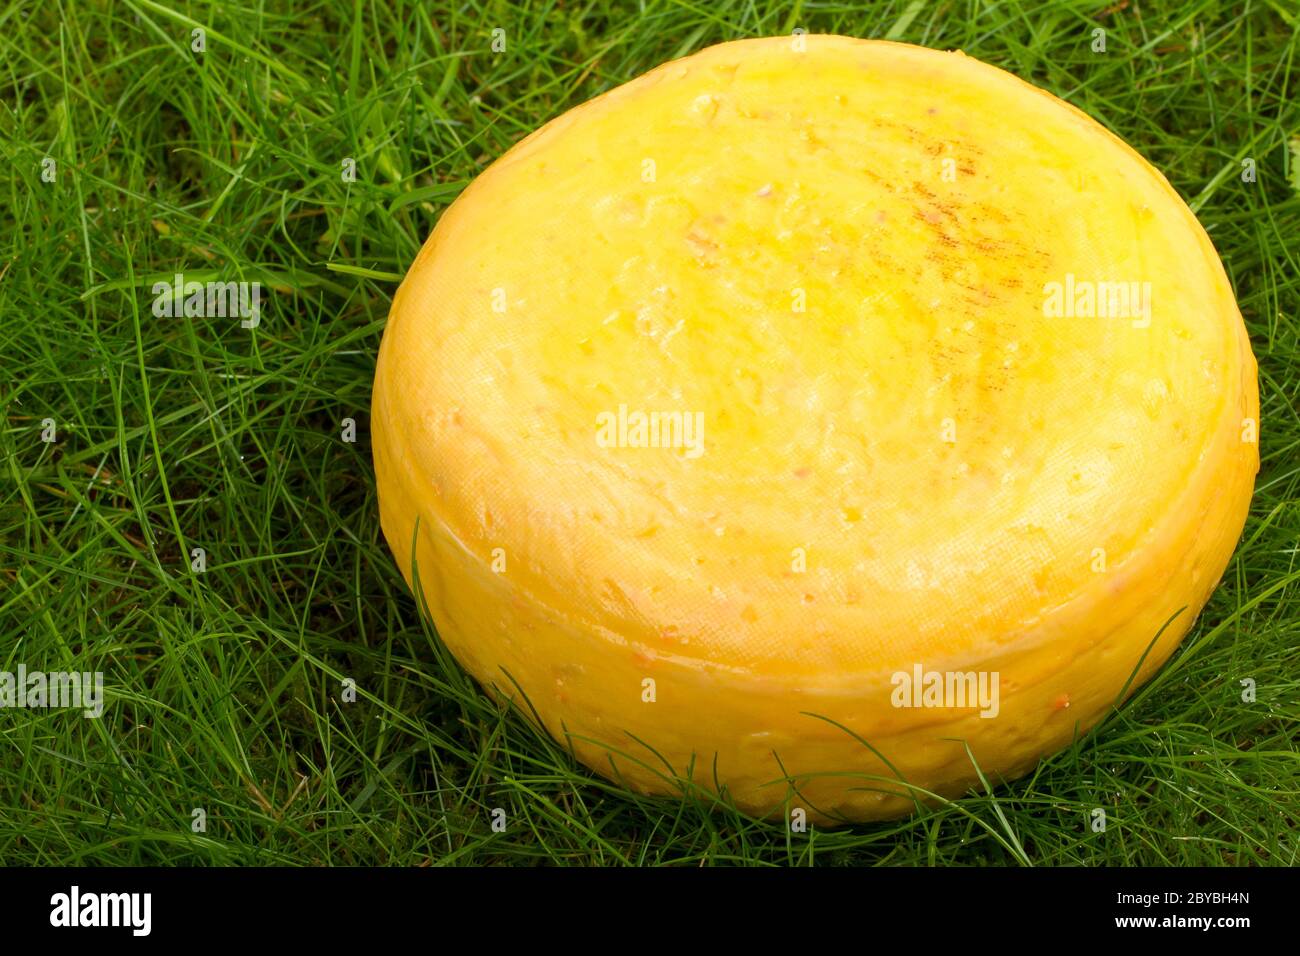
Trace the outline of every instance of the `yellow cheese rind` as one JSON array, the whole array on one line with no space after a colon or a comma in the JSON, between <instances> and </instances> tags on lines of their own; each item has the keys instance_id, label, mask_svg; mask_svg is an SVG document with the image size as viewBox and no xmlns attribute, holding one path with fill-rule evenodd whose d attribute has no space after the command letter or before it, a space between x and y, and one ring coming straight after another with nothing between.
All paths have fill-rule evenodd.
<instances>
[{"instance_id":1,"label":"yellow cheese rind","mask_svg":"<svg viewBox=\"0 0 1300 956\"><path fill-rule=\"evenodd\" d=\"M396 295L380 351L373 402L374 453L383 530L409 582L414 557L433 619L451 652L489 690L528 701L547 727L592 767L647 792L676 792L667 767L761 815L795 803L820 820L884 818L915 807L902 778L921 795L959 796L979 778L1012 779L1099 721L1126 685L1135 690L1171 655L1222 574L1244 523L1258 465L1256 363L1223 266L1195 217L1155 168L1078 109L973 58L894 43L812 36L735 41L665 65L550 122L485 170L442 217ZM601 446L598 417L620 408L703 415L703 450ZM894 707L898 673L997 672L997 717L969 708ZM1138 283L1134 308L1118 316L1045 314L1053 283Z\"/></svg>"}]
</instances>

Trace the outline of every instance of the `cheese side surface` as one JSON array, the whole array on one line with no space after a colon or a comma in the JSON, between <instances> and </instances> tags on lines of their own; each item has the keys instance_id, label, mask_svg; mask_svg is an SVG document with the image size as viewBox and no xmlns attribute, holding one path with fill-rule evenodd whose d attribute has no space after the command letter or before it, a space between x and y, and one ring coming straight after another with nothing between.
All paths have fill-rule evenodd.
<instances>
[{"instance_id":1,"label":"cheese side surface","mask_svg":"<svg viewBox=\"0 0 1300 956\"><path fill-rule=\"evenodd\" d=\"M1220 579L1243 527L1259 462L1256 363L1223 266L1196 218L1154 167L1084 113L1004 72L959 53L818 35L729 42L664 65L551 121L487 168L443 215L397 292L379 353L371 420L382 529L409 584L418 584L447 648L491 694L515 698L592 768L640 791L671 794L686 775L757 816L804 807L815 820L868 820L904 814L936 796L1013 778L1084 733L1168 660Z\"/></svg>"}]
</instances>

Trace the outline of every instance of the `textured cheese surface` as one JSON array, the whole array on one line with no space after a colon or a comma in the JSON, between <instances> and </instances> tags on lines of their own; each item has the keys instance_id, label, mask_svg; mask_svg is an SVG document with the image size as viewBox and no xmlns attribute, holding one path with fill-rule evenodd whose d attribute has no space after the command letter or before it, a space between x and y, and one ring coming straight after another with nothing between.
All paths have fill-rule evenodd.
<instances>
[{"instance_id":1,"label":"textured cheese surface","mask_svg":"<svg viewBox=\"0 0 1300 956\"><path fill-rule=\"evenodd\" d=\"M900 44L811 36L730 42L665 65L550 122L487 169L443 216L398 292L384 337L375 387L373 429L383 528L408 580L417 556L421 587L443 639L472 674L507 697L523 690L545 724L593 766L644 790L672 792L663 763L711 788L716 777L745 809L762 814L789 799L823 817L871 818L912 807L892 779L953 796L977 780L964 740L986 774L1013 776L1097 721L1143 661L1135 687L1170 655L1221 575L1243 523L1258 465L1256 367L1228 279L1203 229L1160 174L1102 126L1063 102L973 58ZM999 709L894 707L896 674L923 670L997 672ZM601 426L622 413L683 413L702 425L697 446L643 447L601 439Z\"/></svg>"}]
</instances>

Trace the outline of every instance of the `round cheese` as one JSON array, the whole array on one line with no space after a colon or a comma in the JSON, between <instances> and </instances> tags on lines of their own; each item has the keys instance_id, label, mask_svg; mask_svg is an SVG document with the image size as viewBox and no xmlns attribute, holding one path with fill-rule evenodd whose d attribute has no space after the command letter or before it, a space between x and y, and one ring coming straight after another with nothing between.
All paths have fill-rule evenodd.
<instances>
[{"instance_id":1,"label":"round cheese","mask_svg":"<svg viewBox=\"0 0 1300 956\"><path fill-rule=\"evenodd\" d=\"M383 530L405 576L420 589L447 648L491 693L514 699L589 766L644 793L680 793L686 779L758 816L801 809L820 822L881 818L1022 773L1087 730L1169 658L1221 576L1243 526L1258 465L1256 363L1222 263L1193 214L1154 167L1084 113L1002 71L959 53L818 35L729 42L665 65L554 119L488 167L444 214L396 294L379 355L373 402L374 455Z\"/></svg>"}]
</instances>

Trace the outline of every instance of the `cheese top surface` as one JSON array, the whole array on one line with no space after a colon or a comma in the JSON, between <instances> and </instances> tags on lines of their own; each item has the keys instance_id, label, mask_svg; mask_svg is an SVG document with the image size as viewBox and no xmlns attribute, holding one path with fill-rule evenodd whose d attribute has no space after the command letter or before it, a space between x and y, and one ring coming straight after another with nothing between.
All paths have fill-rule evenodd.
<instances>
[{"instance_id":1,"label":"cheese top surface","mask_svg":"<svg viewBox=\"0 0 1300 956\"><path fill-rule=\"evenodd\" d=\"M957 53L815 35L728 43L662 67L555 119L488 168L443 216L398 295L384 340L375 409L410 508L487 566L499 550L520 598L645 658L808 687L841 686L911 668L1023 653L1062 663L1051 615L1099 616L1118 594L1206 588L1228 553L1188 552L1186 526L1236 524L1258 461L1241 423L1258 415L1253 359L1227 278L1205 233L1162 175L1091 118L1005 73Z\"/></svg>"}]
</instances>

